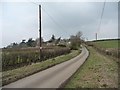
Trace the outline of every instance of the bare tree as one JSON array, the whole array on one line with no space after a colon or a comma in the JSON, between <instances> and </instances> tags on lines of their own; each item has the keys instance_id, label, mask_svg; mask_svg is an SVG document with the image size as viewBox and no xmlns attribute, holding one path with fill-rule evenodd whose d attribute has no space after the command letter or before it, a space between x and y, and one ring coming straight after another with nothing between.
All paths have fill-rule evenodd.
<instances>
[{"instance_id":1,"label":"bare tree","mask_svg":"<svg viewBox=\"0 0 120 90\"><path fill-rule=\"evenodd\" d=\"M71 35L70 40L71 44L70 48L73 49L78 49L79 48L82 41L81 37L82 39L82 32L80 31L74 36L75 35Z\"/></svg>"},{"instance_id":2,"label":"bare tree","mask_svg":"<svg viewBox=\"0 0 120 90\"><path fill-rule=\"evenodd\" d=\"M82 33L80 30L78 33L77 31L76 37L80 38L81 39L83 34Z\"/></svg>"}]
</instances>

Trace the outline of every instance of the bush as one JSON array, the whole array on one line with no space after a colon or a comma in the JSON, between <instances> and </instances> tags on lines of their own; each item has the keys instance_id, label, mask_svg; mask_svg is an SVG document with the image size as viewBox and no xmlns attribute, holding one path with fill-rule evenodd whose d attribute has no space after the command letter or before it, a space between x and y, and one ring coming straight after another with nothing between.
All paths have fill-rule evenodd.
<instances>
[{"instance_id":1,"label":"bush","mask_svg":"<svg viewBox=\"0 0 120 90\"><path fill-rule=\"evenodd\" d=\"M62 44L58 44L59 47L66 47L66 45Z\"/></svg>"},{"instance_id":2,"label":"bush","mask_svg":"<svg viewBox=\"0 0 120 90\"><path fill-rule=\"evenodd\" d=\"M43 59L39 60L39 54L40 56L39 49L35 49L31 50L30 49L26 50L17 50L13 51L3 50L2 57L2 67L3 71L16 68L27 65L38 62L51 58L61 55L65 54L70 53L70 49L65 47L64 48L60 47L61 48L56 47L54 48L49 49L51 48L49 48L45 49L47 48L43 48L42 53L42 58Z\"/></svg>"}]
</instances>

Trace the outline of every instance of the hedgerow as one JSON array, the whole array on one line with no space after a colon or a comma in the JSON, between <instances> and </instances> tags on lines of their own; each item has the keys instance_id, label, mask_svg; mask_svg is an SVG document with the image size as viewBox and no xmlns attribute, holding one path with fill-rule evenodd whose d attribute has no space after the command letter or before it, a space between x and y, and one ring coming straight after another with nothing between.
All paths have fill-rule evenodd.
<instances>
[{"instance_id":1,"label":"hedgerow","mask_svg":"<svg viewBox=\"0 0 120 90\"><path fill-rule=\"evenodd\" d=\"M29 65L33 63L40 62L46 60L50 58L53 58L57 56L65 54L70 53L70 49L66 47L62 48L64 47L58 47L60 48L56 47L58 48L43 48L42 51L42 57L43 58L39 59L40 54L39 49L33 49L35 48L29 49L23 49L19 50L21 49L11 50L13 49L9 50L3 50L2 55L2 69L3 71L11 69L14 69L22 66Z\"/></svg>"}]
</instances>

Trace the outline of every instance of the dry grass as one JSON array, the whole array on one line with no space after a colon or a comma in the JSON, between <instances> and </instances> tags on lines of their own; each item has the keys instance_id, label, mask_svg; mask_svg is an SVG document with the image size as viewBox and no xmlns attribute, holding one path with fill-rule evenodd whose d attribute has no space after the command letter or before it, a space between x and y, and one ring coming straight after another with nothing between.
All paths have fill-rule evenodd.
<instances>
[{"instance_id":1,"label":"dry grass","mask_svg":"<svg viewBox=\"0 0 120 90\"><path fill-rule=\"evenodd\" d=\"M85 63L78 71L71 79L65 87L66 88L117 88L118 86L118 65L116 61L106 56L102 55L99 53L94 49L90 47L89 46L90 54L90 55L88 59Z\"/></svg>"}]
</instances>

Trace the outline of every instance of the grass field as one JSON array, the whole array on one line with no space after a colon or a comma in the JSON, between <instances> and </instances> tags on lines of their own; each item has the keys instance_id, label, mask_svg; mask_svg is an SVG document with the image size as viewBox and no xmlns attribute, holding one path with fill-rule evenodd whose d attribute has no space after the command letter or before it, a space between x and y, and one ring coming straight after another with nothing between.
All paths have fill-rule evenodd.
<instances>
[{"instance_id":1,"label":"grass field","mask_svg":"<svg viewBox=\"0 0 120 90\"><path fill-rule=\"evenodd\" d=\"M120 45L120 40L107 40L103 41L99 41L93 42L94 44L100 47L105 48L118 48L118 42Z\"/></svg>"},{"instance_id":2,"label":"grass field","mask_svg":"<svg viewBox=\"0 0 120 90\"><path fill-rule=\"evenodd\" d=\"M90 44L98 51L106 55L112 56L118 58L120 57L120 52L119 54L120 50L119 45L120 43L120 39L115 39L109 40L110 39L106 40L102 40L94 41L87 44Z\"/></svg>"},{"instance_id":3,"label":"grass field","mask_svg":"<svg viewBox=\"0 0 120 90\"><path fill-rule=\"evenodd\" d=\"M71 59L72 58L76 56L81 52L77 50L72 50L72 52L68 54L59 56L55 58L49 59L45 61L37 63L35 63L31 65L25 66L20 68L7 71L2 72L2 84L4 85L17 80L21 78L25 77L38 72L53 66L55 65Z\"/></svg>"},{"instance_id":4,"label":"grass field","mask_svg":"<svg viewBox=\"0 0 120 90\"><path fill-rule=\"evenodd\" d=\"M70 80L65 87L66 88L117 88L118 86L118 65L116 61L112 59L107 56L105 56L97 52L94 48L90 47L88 47L90 52L90 55L88 59L78 71L73 76Z\"/></svg>"}]
</instances>

